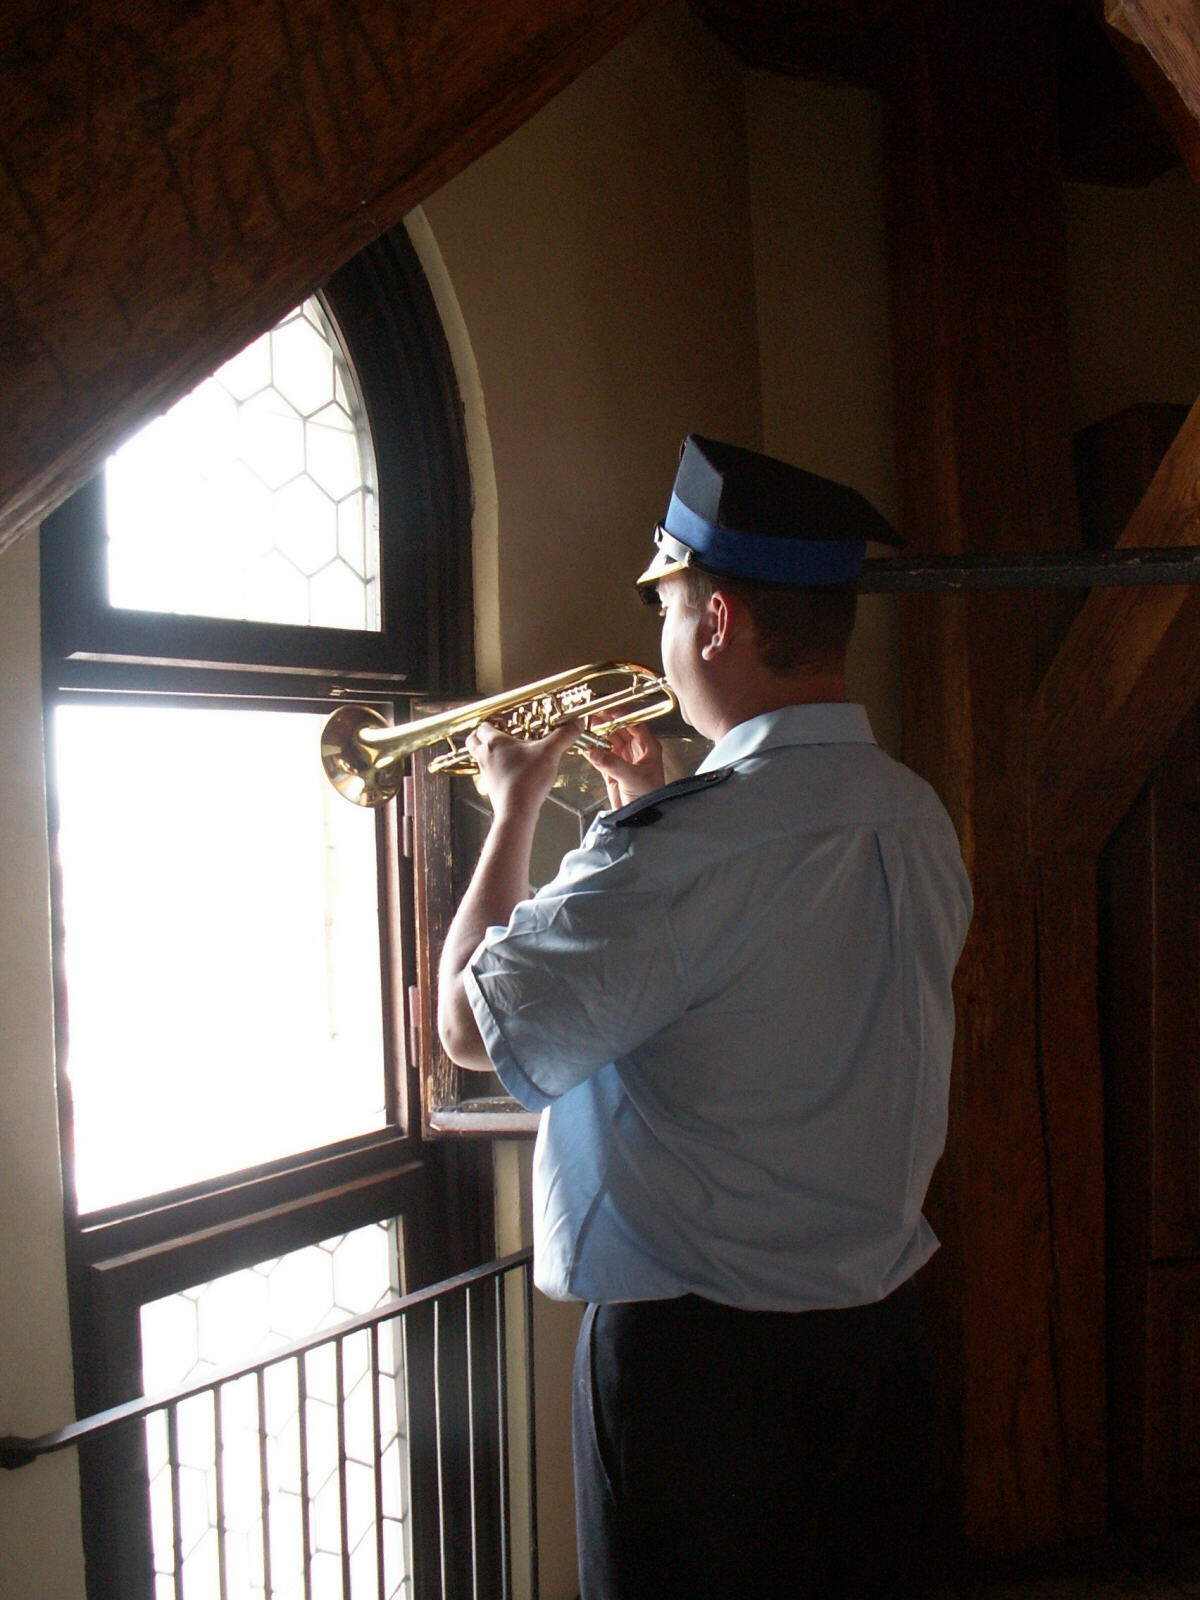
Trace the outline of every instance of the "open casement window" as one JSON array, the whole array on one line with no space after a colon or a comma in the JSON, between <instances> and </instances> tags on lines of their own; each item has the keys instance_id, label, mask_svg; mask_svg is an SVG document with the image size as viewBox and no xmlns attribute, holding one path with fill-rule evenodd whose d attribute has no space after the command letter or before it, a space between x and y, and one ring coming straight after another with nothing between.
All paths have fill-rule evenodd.
<instances>
[{"instance_id":1,"label":"open casement window","mask_svg":"<svg viewBox=\"0 0 1200 1600\"><path fill-rule=\"evenodd\" d=\"M453 912L462 897L490 823L490 806L469 778L429 772L439 746L415 755L404 802L414 812L415 868L418 890L418 960L431 963L410 995L414 1018L413 1035L420 1065L422 1124L428 1136L536 1133L540 1113L527 1111L511 1098L495 1075L461 1070L441 1050L436 1031L436 958ZM596 814L608 806L604 786L598 772L577 752L568 752L538 821L533 846L531 890L552 880L565 853L579 846ZM675 714L656 722L653 729L663 744L669 780L691 774L710 747ZM449 701L424 704L418 713L425 717L449 708Z\"/></svg>"},{"instance_id":2,"label":"open casement window","mask_svg":"<svg viewBox=\"0 0 1200 1600\"><path fill-rule=\"evenodd\" d=\"M54 882L57 1036L71 1311L80 1415L261 1355L494 1255L489 1146L426 1142L409 996L428 974L428 914L418 906L410 834L396 805L375 812L347 805L324 780L319 730L345 700L370 701L390 722L407 720L416 696L471 694L470 496L459 406L432 299L404 234L382 241L120 450L42 529L43 654ZM83 1462L85 1545L93 1600L146 1600L164 1566L156 1543L158 1444L141 1434ZM398 1414L384 1428L405 1463L407 1506L433 1494L434 1448L417 1423ZM391 1531L397 1592L409 1592L424 1559L420 1514L397 1514ZM207 1592L201 1529L186 1591Z\"/></svg>"}]
</instances>

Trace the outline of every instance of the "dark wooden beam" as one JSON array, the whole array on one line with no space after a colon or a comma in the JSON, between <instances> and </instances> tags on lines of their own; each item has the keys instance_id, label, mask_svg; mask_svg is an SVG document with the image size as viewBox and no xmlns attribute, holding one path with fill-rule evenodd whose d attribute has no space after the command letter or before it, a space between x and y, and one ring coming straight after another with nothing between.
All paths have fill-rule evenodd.
<instances>
[{"instance_id":1,"label":"dark wooden beam","mask_svg":"<svg viewBox=\"0 0 1200 1600\"><path fill-rule=\"evenodd\" d=\"M229 0L221 6L14 0L0 24L0 550L83 480L123 435L171 402L266 327L441 184L519 124L618 40L660 0L440 0L437 5L395 5L392 0Z\"/></svg>"},{"instance_id":2,"label":"dark wooden beam","mask_svg":"<svg viewBox=\"0 0 1200 1600\"><path fill-rule=\"evenodd\" d=\"M1164 132L1171 140L1181 160L1194 181L1200 183L1200 122L1165 71L1159 60L1122 26L1110 26L1106 29L1109 40L1133 82L1141 91ZM1116 22L1123 23L1125 18L1118 16Z\"/></svg>"},{"instance_id":3,"label":"dark wooden beam","mask_svg":"<svg viewBox=\"0 0 1200 1600\"><path fill-rule=\"evenodd\" d=\"M1110 186L1143 187L1179 163L1179 152L1137 75L1129 70L1123 55L1126 50L1137 55L1164 84L1157 67L1141 48L1107 26L1096 0L1070 0L1056 7L1059 126L1064 175L1068 181Z\"/></svg>"},{"instance_id":4,"label":"dark wooden beam","mask_svg":"<svg viewBox=\"0 0 1200 1600\"><path fill-rule=\"evenodd\" d=\"M940 792L959 830L976 894L976 917L957 977L959 1027L947 1151L932 1198L933 1221L946 1247L929 1270L949 1387L949 1435L959 1532L971 1552L1009 1554L1097 1533L1103 1527L1105 1491L1102 1114L1093 981L1088 965L1094 912L1090 865L1052 864L1042 873L1027 847L1025 721L1051 645L1039 596L1018 591L902 598L904 751ZM1058 160L1053 19L1043 7L916 0L887 38L883 87L888 260L892 287L897 473L902 528L916 556L1071 549L1078 541L1070 433L1065 310L1065 222Z\"/></svg>"},{"instance_id":5,"label":"dark wooden beam","mask_svg":"<svg viewBox=\"0 0 1200 1600\"><path fill-rule=\"evenodd\" d=\"M1196 0L1105 0L1105 14L1109 25L1141 44L1154 59L1194 119L1200 119L1200 3Z\"/></svg>"},{"instance_id":6,"label":"dark wooden beam","mask_svg":"<svg viewBox=\"0 0 1200 1600\"><path fill-rule=\"evenodd\" d=\"M1091 594L1047 673L1030 710L1030 828L1036 850L1097 854L1153 771L1175 730L1200 695L1200 590L1174 585L1144 590L1107 590ZM1187 545L1200 534L1200 401L1190 413L1118 543L1118 547Z\"/></svg>"},{"instance_id":7,"label":"dark wooden beam","mask_svg":"<svg viewBox=\"0 0 1200 1600\"><path fill-rule=\"evenodd\" d=\"M989 589L1089 589L1105 587L1142 587L1165 584L1200 583L1200 545L1164 549L1124 548L1108 551L1061 551L1027 552L1023 555L985 554L974 552L869 558L865 562L857 585L860 593L929 591L950 592Z\"/></svg>"}]
</instances>

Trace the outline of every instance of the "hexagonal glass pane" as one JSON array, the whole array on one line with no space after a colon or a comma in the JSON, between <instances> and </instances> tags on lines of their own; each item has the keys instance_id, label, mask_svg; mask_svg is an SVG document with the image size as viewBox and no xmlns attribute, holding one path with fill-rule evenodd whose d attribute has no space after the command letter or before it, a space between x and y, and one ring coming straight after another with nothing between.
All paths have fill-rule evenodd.
<instances>
[{"instance_id":1,"label":"hexagonal glass pane","mask_svg":"<svg viewBox=\"0 0 1200 1600\"><path fill-rule=\"evenodd\" d=\"M299 309L274 329L270 335L273 386L306 418L330 402L334 394L334 368L333 351L319 329L306 319Z\"/></svg>"},{"instance_id":2,"label":"hexagonal glass pane","mask_svg":"<svg viewBox=\"0 0 1200 1600\"><path fill-rule=\"evenodd\" d=\"M240 458L270 491L277 492L304 470L304 421L289 400L272 387L251 397L239 408Z\"/></svg>"},{"instance_id":3,"label":"hexagonal glass pane","mask_svg":"<svg viewBox=\"0 0 1200 1600\"><path fill-rule=\"evenodd\" d=\"M267 333L222 366L214 375L215 382L236 401L243 401L271 385L271 336Z\"/></svg>"},{"instance_id":4,"label":"hexagonal glass pane","mask_svg":"<svg viewBox=\"0 0 1200 1600\"><path fill-rule=\"evenodd\" d=\"M270 1300L270 1333L284 1343L296 1339L326 1324L333 1312L334 1300L331 1259L327 1251L313 1248L292 1253L279 1261L268 1277Z\"/></svg>"},{"instance_id":5,"label":"hexagonal glass pane","mask_svg":"<svg viewBox=\"0 0 1200 1600\"><path fill-rule=\"evenodd\" d=\"M275 498L273 519L276 548L307 576L311 576L326 566L337 554L337 509L334 501L306 474L288 484Z\"/></svg>"},{"instance_id":6,"label":"hexagonal glass pane","mask_svg":"<svg viewBox=\"0 0 1200 1600\"><path fill-rule=\"evenodd\" d=\"M360 628L364 599L374 594L373 586L364 587L355 573L343 561L334 561L310 578L310 594L314 614L319 614L326 626L346 628Z\"/></svg>"},{"instance_id":7,"label":"hexagonal glass pane","mask_svg":"<svg viewBox=\"0 0 1200 1600\"><path fill-rule=\"evenodd\" d=\"M352 1315L365 1304L375 1303L371 1296L377 1295L380 1281L389 1281L389 1256L393 1246L386 1232L379 1228L364 1228L344 1236L330 1253L332 1262L334 1305L346 1316Z\"/></svg>"},{"instance_id":8,"label":"hexagonal glass pane","mask_svg":"<svg viewBox=\"0 0 1200 1600\"><path fill-rule=\"evenodd\" d=\"M399 1273L399 1222L385 1219L223 1276L141 1307L143 1379L147 1392L159 1392L201 1379L218 1369L263 1357L278 1348L369 1311L401 1292ZM307 1383L310 1396L331 1403L335 1397L332 1346L321 1346L308 1357ZM344 1355L343 1374L347 1392L362 1379L366 1350L357 1344ZM271 1400L283 1408L271 1418L273 1428L294 1411L295 1397L282 1388Z\"/></svg>"},{"instance_id":9,"label":"hexagonal glass pane","mask_svg":"<svg viewBox=\"0 0 1200 1600\"><path fill-rule=\"evenodd\" d=\"M309 582L305 574L278 549L273 549L245 575L241 592L245 598L245 610L257 620L282 623L309 623Z\"/></svg>"},{"instance_id":10,"label":"hexagonal glass pane","mask_svg":"<svg viewBox=\"0 0 1200 1600\"><path fill-rule=\"evenodd\" d=\"M189 1375L197 1369L200 1359L199 1332L195 1299L190 1293L180 1293L142 1307L143 1347L143 1380L146 1391L152 1394L165 1392L185 1381L180 1374ZM164 1354L169 1358L167 1367L161 1369L156 1363Z\"/></svg>"},{"instance_id":11,"label":"hexagonal glass pane","mask_svg":"<svg viewBox=\"0 0 1200 1600\"><path fill-rule=\"evenodd\" d=\"M362 397L336 330L315 296L126 443L105 464L109 602L116 607L242 620L379 631L379 542L374 452ZM346 545L349 570L314 593L306 580L330 562L342 543ZM317 517L317 505L328 504L328 525Z\"/></svg>"},{"instance_id":12,"label":"hexagonal glass pane","mask_svg":"<svg viewBox=\"0 0 1200 1600\"><path fill-rule=\"evenodd\" d=\"M377 1570L375 1442L378 1425L382 1504L380 1528L390 1596L407 1591L411 1576L408 1538L407 1431L402 1329L395 1321L381 1326L375 1347L365 1330L345 1340L340 1376L332 1344L278 1362L263 1374L263 1406L253 1375L179 1404L175 1432L180 1492L178 1528L174 1523L166 1422L156 1414L145 1423L154 1567L159 1579L180 1579L185 1594L217 1594L211 1583L219 1504L223 1506L228 1594L261 1599L264 1499L270 1509L267 1533L276 1595L303 1593L305 1496L311 1569L341 1576L342 1547L339 1465L343 1434L346 1448L347 1556L373 1580ZM143 1378L169 1389L212 1374L214 1368L259 1360L282 1345L374 1308L400 1292L401 1232L397 1222L385 1220L264 1261L141 1308ZM175 1535L182 1545L182 1569L175 1573ZM286 1329L280 1326L279 1302L290 1305ZM342 1434L338 1422L339 1392L343 1410Z\"/></svg>"},{"instance_id":13,"label":"hexagonal glass pane","mask_svg":"<svg viewBox=\"0 0 1200 1600\"><path fill-rule=\"evenodd\" d=\"M340 407L329 405L305 422L306 471L335 500L353 492L361 484L362 477L357 438L352 420Z\"/></svg>"},{"instance_id":14,"label":"hexagonal glass pane","mask_svg":"<svg viewBox=\"0 0 1200 1600\"><path fill-rule=\"evenodd\" d=\"M367 498L361 490L344 497L337 505L338 553L360 580L371 581L377 576L372 562L373 553L369 548L370 543L367 511L368 505Z\"/></svg>"}]
</instances>

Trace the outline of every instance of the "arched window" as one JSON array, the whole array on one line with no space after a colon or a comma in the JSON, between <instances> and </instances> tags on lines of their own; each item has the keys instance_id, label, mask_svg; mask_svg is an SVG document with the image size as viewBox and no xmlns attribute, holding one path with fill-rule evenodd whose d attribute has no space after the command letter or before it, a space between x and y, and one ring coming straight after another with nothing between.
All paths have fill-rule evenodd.
<instances>
[{"instance_id":1,"label":"arched window","mask_svg":"<svg viewBox=\"0 0 1200 1600\"><path fill-rule=\"evenodd\" d=\"M380 547L375 452L367 409L344 342L319 295L311 297L116 451L104 466L108 601L119 608L378 632L381 625L379 594Z\"/></svg>"},{"instance_id":2,"label":"arched window","mask_svg":"<svg viewBox=\"0 0 1200 1600\"><path fill-rule=\"evenodd\" d=\"M326 783L319 760L319 728L339 701L365 700L403 721L416 697L471 692L470 496L460 409L433 301L404 232L382 240L123 447L42 529L43 648L55 882L57 1018L70 1281L79 1409L93 1411L194 1372L244 1359L492 1254L487 1148L451 1152L422 1140L415 997L429 968L418 952L411 816L351 808ZM92 1593L132 1594L157 1563L150 1526L160 1447L140 1435L103 1463L84 1463L85 1536ZM400 1517L389 1533L396 1573L414 1560L412 1532ZM419 1476L422 1450L397 1414L392 1431Z\"/></svg>"}]
</instances>

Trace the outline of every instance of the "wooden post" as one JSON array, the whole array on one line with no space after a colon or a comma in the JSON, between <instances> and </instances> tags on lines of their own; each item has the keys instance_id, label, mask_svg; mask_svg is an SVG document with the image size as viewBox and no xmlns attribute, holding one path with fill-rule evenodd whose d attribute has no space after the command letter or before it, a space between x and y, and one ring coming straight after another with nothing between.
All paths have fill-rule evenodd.
<instances>
[{"instance_id":1,"label":"wooden post","mask_svg":"<svg viewBox=\"0 0 1200 1600\"><path fill-rule=\"evenodd\" d=\"M1031 820L1034 843L1040 850L1098 854L1152 772L1180 723L1200 695L1200 590L1190 585L1170 585L1138 591L1095 590L1082 609L1042 683L1031 712ZM1200 404L1196 402L1118 541L1118 548L1192 543L1200 531Z\"/></svg>"},{"instance_id":2,"label":"wooden post","mask_svg":"<svg viewBox=\"0 0 1200 1600\"><path fill-rule=\"evenodd\" d=\"M969 1552L1009 1554L1100 1531L1105 1503L1102 1100L1095 1025L1093 865L1087 861L1034 862L1027 835L1026 716L1053 643L1054 620L1035 595L989 593L903 602L903 711L907 757L936 784L960 830L978 911L958 975L959 1028L948 1151L932 1201L946 1249L932 1271L950 1395L949 1430L958 1527ZM893 310L898 489L903 532L916 551L1021 551L1077 544L1065 337L1065 227L1057 155L1052 42L1043 10L926 0L903 11L883 52L888 251Z\"/></svg>"}]
</instances>

